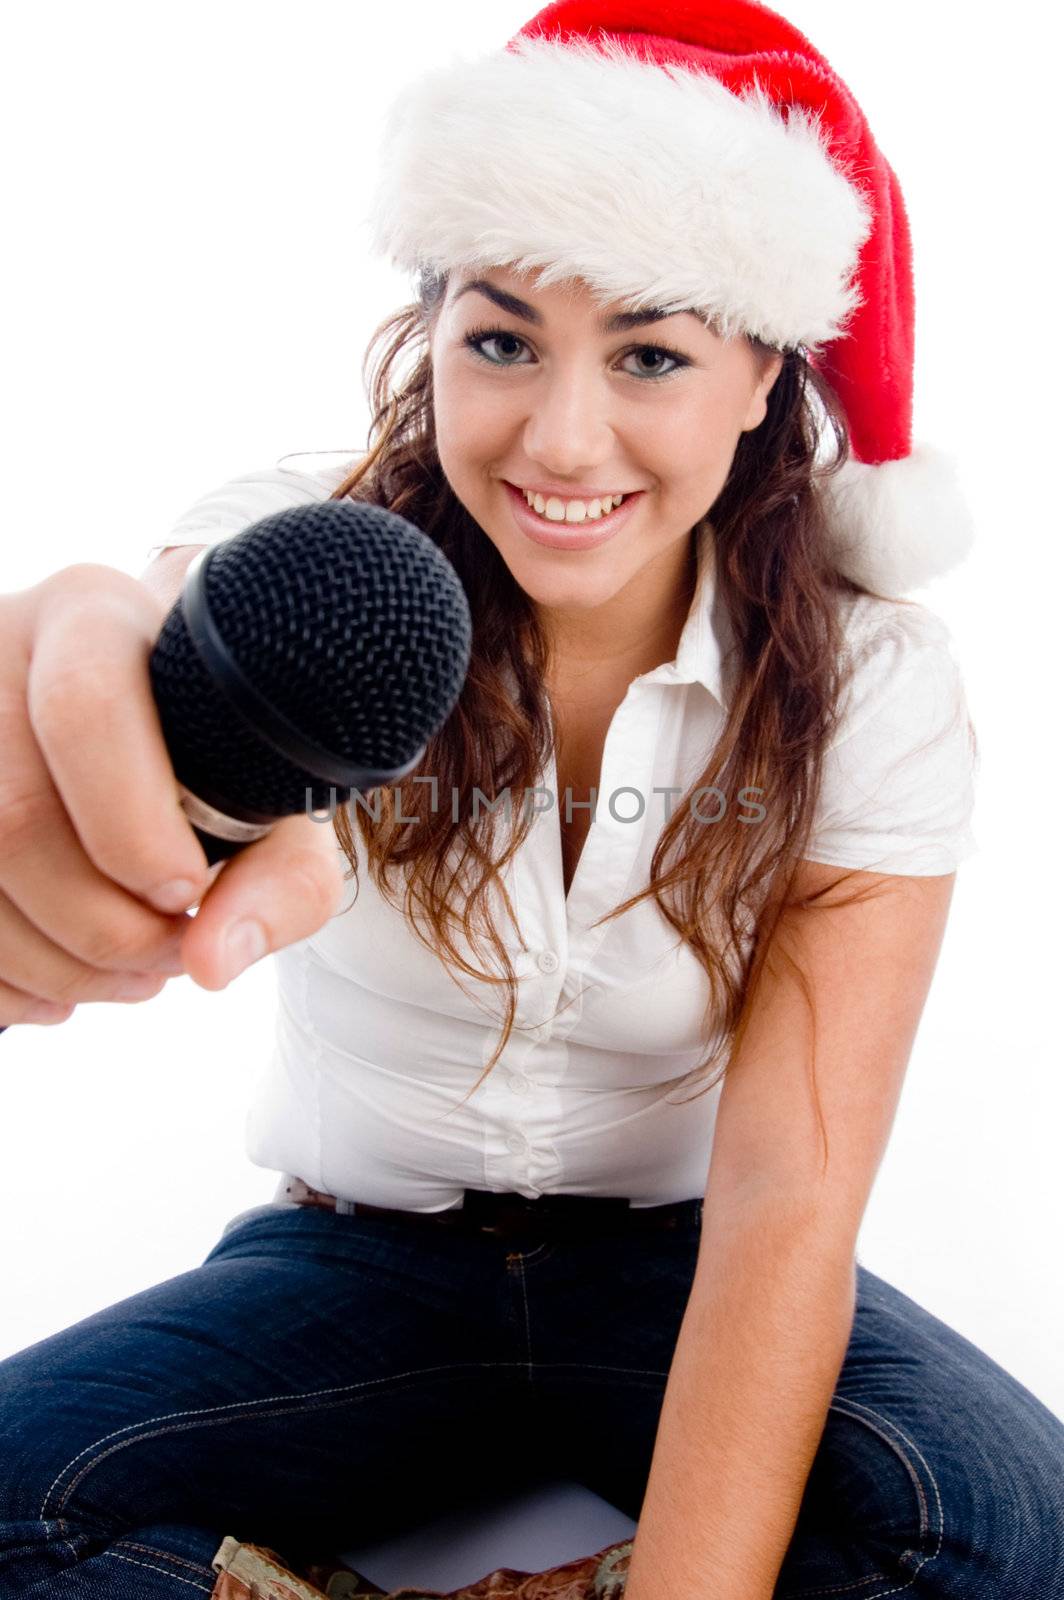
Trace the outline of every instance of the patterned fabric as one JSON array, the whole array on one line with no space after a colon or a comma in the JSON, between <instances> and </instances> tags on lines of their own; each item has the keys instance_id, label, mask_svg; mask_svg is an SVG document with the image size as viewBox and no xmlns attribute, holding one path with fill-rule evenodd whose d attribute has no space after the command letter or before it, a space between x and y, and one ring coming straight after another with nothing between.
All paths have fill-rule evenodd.
<instances>
[{"instance_id":1,"label":"patterned fabric","mask_svg":"<svg viewBox=\"0 0 1064 1600\"><path fill-rule=\"evenodd\" d=\"M623 1540L592 1554L532 1575L509 1568L498 1569L470 1585L446 1593L405 1587L387 1594L369 1580L334 1559L311 1563L302 1575L291 1571L275 1551L226 1537L211 1563L219 1573L211 1600L619 1600L623 1596L633 1540Z\"/></svg>"}]
</instances>

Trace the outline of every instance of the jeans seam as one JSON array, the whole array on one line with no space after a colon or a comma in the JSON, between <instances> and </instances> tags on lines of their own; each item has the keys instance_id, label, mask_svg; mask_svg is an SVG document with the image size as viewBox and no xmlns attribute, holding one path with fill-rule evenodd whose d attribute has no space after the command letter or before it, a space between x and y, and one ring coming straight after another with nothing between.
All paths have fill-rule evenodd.
<instances>
[{"instance_id":1,"label":"jeans seam","mask_svg":"<svg viewBox=\"0 0 1064 1600\"><path fill-rule=\"evenodd\" d=\"M5 1545L3 1551L4 1559L11 1562L18 1558L37 1554L41 1547L41 1539L39 1537L21 1545L10 1547ZM75 1561L79 1559L77 1551L68 1538L68 1525L63 1519L55 1519L59 1542L66 1545Z\"/></svg>"},{"instance_id":2,"label":"jeans seam","mask_svg":"<svg viewBox=\"0 0 1064 1600\"><path fill-rule=\"evenodd\" d=\"M844 1413L844 1406L849 1405L875 1419L881 1428L875 1429L895 1451L906 1467L916 1490L921 1514L921 1540L930 1535L937 1536L937 1546L930 1556L937 1556L941 1549L944 1523L943 1503L940 1489L930 1464L913 1440L891 1419L883 1416L864 1403L846 1397L841 1404L836 1398L831 1407ZM923 1466L934 1492L937 1511L937 1528L933 1528L925 1490L912 1461L885 1430L892 1430Z\"/></svg>"},{"instance_id":3,"label":"jeans seam","mask_svg":"<svg viewBox=\"0 0 1064 1600\"><path fill-rule=\"evenodd\" d=\"M923 1566L940 1553L943 1539L943 1517L941 1493L932 1469L920 1450L895 1422L882 1416L864 1403L847 1398L841 1401L833 1400L829 1408L862 1424L884 1441L904 1466L914 1487L920 1518L920 1537L923 1541L932 1533L930 1516L925 1491L913 1462L887 1430L892 1430L922 1463L934 1490L938 1511L937 1543L935 1549L922 1556L917 1567L906 1582L865 1596L863 1600L885 1600L911 1587ZM789 1600L811 1600L815 1596L843 1594L877 1581L893 1581L885 1574L876 1574L849 1584L795 1591ZM906 1550L902 1556L918 1556L921 1552Z\"/></svg>"},{"instance_id":4,"label":"jeans seam","mask_svg":"<svg viewBox=\"0 0 1064 1600\"><path fill-rule=\"evenodd\" d=\"M70 1536L70 1526L67 1520L60 1518L56 1518L60 1531L60 1540L70 1552L75 1564L81 1559L74 1545Z\"/></svg>"},{"instance_id":5,"label":"jeans seam","mask_svg":"<svg viewBox=\"0 0 1064 1600\"><path fill-rule=\"evenodd\" d=\"M548 1259L555 1254L557 1247L556 1241L548 1240L541 1243L529 1252L522 1251L510 1253L520 1259L522 1267L539 1263Z\"/></svg>"},{"instance_id":6,"label":"jeans seam","mask_svg":"<svg viewBox=\"0 0 1064 1600\"><path fill-rule=\"evenodd\" d=\"M531 1384L533 1374L530 1323L527 1289L524 1271L524 1258L518 1252L514 1258L520 1283L524 1313L526 1344L526 1366L527 1378Z\"/></svg>"},{"instance_id":7,"label":"jeans seam","mask_svg":"<svg viewBox=\"0 0 1064 1600\"><path fill-rule=\"evenodd\" d=\"M120 1428L87 1446L61 1468L46 1492L39 1516L43 1522L49 1518L48 1506L50 1498L63 1477L87 1454L91 1459L66 1488L56 1508L57 1517L72 1492L87 1474L111 1454L129 1445L174 1432L231 1421L240 1421L259 1416L279 1416L344 1404L349 1400L360 1398L368 1390L384 1391L397 1384L399 1389L411 1388L415 1382L429 1375L466 1370L477 1371L527 1363L463 1362L423 1368L346 1386L336 1386L294 1395L264 1397L260 1400L229 1402L219 1406L168 1413ZM140 1432L99 1454L100 1447L121 1434L144 1428L153 1422L174 1420L174 1427L153 1429L150 1433ZM290 1405L291 1401L311 1401L329 1394L343 1396L318 1407L310 1405ZM195 1422L180 1423L180 1418L198 1418Z\"/></svg>"},{"instance_id":8,"label":"jeans seam","mask_svg":"<svg viewBox=\"0 0 1064 1600\"><path fill-rule=\"evenodd\" d=\"M214 1577L213 1570L209 1572L199 1563L170 1553L146 1546L136 1541L123 1537L114 1541L114 1545L170 1561L178 1565L186 1567L200 1575L211 1576L213 1586Z\"/></svg>"},{"instance_id":9,"label":"jeans seam","mask_svg":"<svg viewBox=\"0 0 1064 1600\"><path fill-rule=\"evenodd\" d=\"M656 1369L641 1369L604 1364L567 1362L538 1362L534 1364L538 1369L553 1371L564 1368L579 1371L603 1372L618 1375L648 1377L667 1382L670 1372Z\"/></svg>"},{"instance_id":10,"label":"jeans seam","mask_svg":"<svg viewBox=\"0 0 1064 1600\"><path fill-rule=\"evenodd\" d=\"M119 1554L109 1549L100 1553L140 1567L162 1573L174 1581L178 1581L199 1589L203 1592L211 1594L215 1586L213 1582L210 1587L192 1579L173 1572L164 1567L142 1561L132 1557Z\"/></svg>"}]
</instances>

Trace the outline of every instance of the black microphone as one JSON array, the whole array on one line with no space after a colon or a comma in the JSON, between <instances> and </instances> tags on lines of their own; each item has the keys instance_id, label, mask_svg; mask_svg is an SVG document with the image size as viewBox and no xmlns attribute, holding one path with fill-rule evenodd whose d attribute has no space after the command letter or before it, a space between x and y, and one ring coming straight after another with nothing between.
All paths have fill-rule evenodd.
<instances>
[{"instance_id":1,"label":"black microphone","mask_svg":"<svg viewBox=\"0 0 1064 1600\"><path fill-rule=\"evenodd\" d=\"M466 594L452 565L432 541L405 518L376 506L345 500L291 508L266 517L223 544L207 548L189 565L181 595L163 625L149 662L152 689L185 811L212 864L265 835L282 816L329 806L346 802L352 792L399 780L415 767L457 701L468 669L472 627Z\"/></svg>"},{"instance_id":2,"label":"black microphone","mask_svg":"<svg viewBox=\"0 0 1064 1600\"><path fill-rule=\"evenodd\" d=\"M465 591L454 567L429 537L404 517L373 505L344 499L291 508L271 515L195 557L149 658L150 680L166 744L181 791L180 802L212 865L265 835L283 816L345 804L352 793L401 780L422 761L429 738L442 726L460 696L471 654L472 623Z\"/></svg>"}]
</instances>

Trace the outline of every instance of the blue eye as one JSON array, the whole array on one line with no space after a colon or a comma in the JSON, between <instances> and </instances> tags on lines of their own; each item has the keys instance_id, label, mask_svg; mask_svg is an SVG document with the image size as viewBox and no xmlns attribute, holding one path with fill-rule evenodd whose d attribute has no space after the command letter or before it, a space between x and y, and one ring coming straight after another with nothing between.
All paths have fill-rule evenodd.
<instances>
[{"instance_id":1,"label":"blue eye","mask_svg":"<svg viewBox=\"0 0 1064 1600\"><path fill-rule=\"evenodd\" d=\"M525 341L508 330L497 327L478 327L465 334L463 344L473 350L479 358L496 367L529 365L525 362L501 360L486 354L480 347L487 343L508 343L524 347ZM626 357L630 355L664 357L675 364L667 371L645 371L632 376L658 381L674 376L678 371L690 364L689 360L678 352L663 346L640 345L624 353Z\"/></svg>"}]
</instances>

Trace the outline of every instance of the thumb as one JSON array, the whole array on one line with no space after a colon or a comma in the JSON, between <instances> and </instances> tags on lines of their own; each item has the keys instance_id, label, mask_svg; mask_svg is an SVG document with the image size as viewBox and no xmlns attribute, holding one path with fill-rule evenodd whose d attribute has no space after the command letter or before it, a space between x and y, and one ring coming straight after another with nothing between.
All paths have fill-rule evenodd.
<instances>
[{"instance_id":1,"label":"thumb","mask_svg":"<svg viewBox=\"0 0 1064 1600\"><path fill-rule=\"evenodd\" d=\"M344 893L344 857L332 827L302 814L282 818L268 834L224 862L203 898L182 942L182 957L187 973L204 989L219 990L254 960L309 936L324 924L337 909Z\"/></svg>"}]
</instances>

